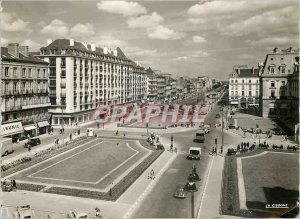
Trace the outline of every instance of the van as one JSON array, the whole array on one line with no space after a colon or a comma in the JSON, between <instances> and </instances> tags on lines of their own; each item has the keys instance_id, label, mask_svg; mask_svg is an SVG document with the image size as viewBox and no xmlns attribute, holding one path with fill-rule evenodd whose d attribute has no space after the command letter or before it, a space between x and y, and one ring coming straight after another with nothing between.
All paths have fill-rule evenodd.
<instances>
[{"instance_id":1,"label":"van","mask_svg":"<svg viewBox=\"0 0 300 219\"><path fill-rule=\"evenodd\" d=\"M14 152L14 150L13 145L5 144L6 143L2 144L1 151L1 157L7 156L8 155Z\"/></svg>"},{"instance_id":2,"label":"van","mask_svg":"<svg viewBox=\"0 0 300 219\"><path fill-rule=\"evenodd\" d=\"M188 157L187 155L187 159L192 160L200 160L201 154L201 148L199 147L190 147Z\"/></svg>"}]
</instances>

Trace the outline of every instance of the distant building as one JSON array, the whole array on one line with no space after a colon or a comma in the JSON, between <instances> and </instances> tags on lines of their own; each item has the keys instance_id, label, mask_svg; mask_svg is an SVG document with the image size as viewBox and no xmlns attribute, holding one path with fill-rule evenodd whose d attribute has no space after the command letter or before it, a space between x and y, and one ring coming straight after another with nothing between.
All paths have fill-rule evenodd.
<instances>
[{"instance_id":1,"label":"distant building","mask_svg":"<svg viewBox=\"0 0 300 219\"><path fill-rule=\"evenodd\" d=\"M261 68L260 85L261 83L260 102L260 108L261 116L266 117L270 117L283 118L292 117L299 113L299 108L295 109L298 104L298 79L297 79L299 72L299 51L292 51L290 47L289 49L278 52L274 49L273 53L267 54L264 62Z\"/></svg>"},{"instance_id":2,"label":"distant building","mask_svg":"<svg viewBox=\"0 0 300 219\"><path fill-rule=\"evenodd\" d=\"M157 74L149 67L146 71L146 72L148 79L148 91L147 96L149 101L152 102L156 101L157 99L158 94L157 87Z\"/></svg>"},{"instance_id":3,"label":"distant building","mask_svg":"<svg viewBox=\"0 0 300 219\"><path fill-rule=\"evenodd\" d=\"M1 106L2 121L1 136L11 136L14 138L23 138L29 136L35 136L39 134L46 133L49 127L49 119L48 108L50 104L48 96L48 81L49 77L48 70L48 63L43 60L33 57L29 53L29 46L21 46L17 43L9 43L7 47L1 47L1 57L2 61L1 66L1 76L2 82L1 97L2 101Z\"/></svg>"},{"instance_id":4,"label":"distant building","mask_svg":"<svg viewBox=\"0 0 300 219\"><path fill-rule=\"evenodd\" d=\"M257 106L258 108L259 102L259 69L251 68L244 68L244 66L240 67L241 66L235 66L232 73L230 74L229 83L229 101L230 105L244 108L248 108L250 106Z\"/></svg>"}]
</instances>

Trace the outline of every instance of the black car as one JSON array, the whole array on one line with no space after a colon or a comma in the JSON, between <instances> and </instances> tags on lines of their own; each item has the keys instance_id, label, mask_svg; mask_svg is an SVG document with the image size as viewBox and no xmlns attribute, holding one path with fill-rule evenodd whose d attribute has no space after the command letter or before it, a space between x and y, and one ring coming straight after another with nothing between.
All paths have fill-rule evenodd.
<instances>
[{"instance_id":1,"label":"black car","mask_svg":"<svg viewBox=\"0 0 300 219\"><path fill-rule=\"evenodd\" d=\"M292 150L296 151L299 150L299 146L293 145L288 145L287 148L287 150Z\"/></svg>"},{"instance_id":2,"label":"black car","mask_svg":"<svg viewBox=\"0 0 300 219\"><path fill-rule=\"evenodd\" d=\"M29 146L33 147L34 146L41 144L41 143L40 139L36 137L37 138L32 138L27 141L24 146L24 148L27 148Z\"/></svg>"},{"instance_id":3,"label":"black car","mask_svg":"<svg viewBox=\"0 0 300 219\"><path fill-rule=\"evenodd\" d=\"M278 146L280 145L274 145L273 143L273 147L272 145L273 150L279 149L283 149L283 145Z\"/></svg>"},{"instance_id":4,"label":"black car","mask_svg":"<svg viewBox=\"0 0 300 219\"><path fill-rule=\"evenodd\" d=\"M215 118L220 118L220 114L216 114Z\"/></svg>"}]
</instances>

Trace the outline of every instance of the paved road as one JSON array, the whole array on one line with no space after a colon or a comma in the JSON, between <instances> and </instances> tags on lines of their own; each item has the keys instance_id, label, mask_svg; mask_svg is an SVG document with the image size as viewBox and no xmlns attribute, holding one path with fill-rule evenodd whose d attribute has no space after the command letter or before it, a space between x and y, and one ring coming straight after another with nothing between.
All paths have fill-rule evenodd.
<instances>
[{"instance_id":1,"label":"paved road","mask_svg":"<svg viewBox=\"0 0 300 219\"><path fill-rule=\"evenodd\" d=\"M201 197L206 180L205 174L207 173L210 162L212 158L211 154L212 148L215 144L215 139L217 136L219 144L221 143L221 128L214 128L213 124L220 123L219 119L214 118L218 112L219 114L220 106L215 105L206 118L206 123L211 123L212 125L211 132L206 135L205 143L196 143L194 141L196 130L173 134L175 143L179 146L179 154L177 157L162 176L152 191L144 200L133 214L131 218L187 218L191 217L191 197L190 193L186 199L175 199L173 195L178 184L187 182L187 178L191 170L193 164L195 164L199 175L202 181L196 183L199 191L195 193L195 213L197 213L201 203ZM197 146L202 148L202 159L199 161L190 161L185 158L190 146ZM235 138L231 135L224 133L224 145L234 144L235 146L238 142L238 138ZM171 134L166 134L165 136L170 138Z\"/></svg>"}]
</instances>

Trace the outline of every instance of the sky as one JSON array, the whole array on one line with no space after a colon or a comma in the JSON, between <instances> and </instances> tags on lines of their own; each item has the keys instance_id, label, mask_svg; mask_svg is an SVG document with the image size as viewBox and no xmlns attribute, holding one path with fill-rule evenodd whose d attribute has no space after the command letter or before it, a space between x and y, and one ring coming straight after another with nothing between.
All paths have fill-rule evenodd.
<instances>
[{"instance_id":1,"label":"sky","mask_svg":"<svg viewBox=\"0 0 300 219\"><path fill-rule=\"evenodd\" d=\"M263 62L266 54L272 51L274 47L285 49L291 46L295 49L299 49L299 4L297 0L227 0L175 1L141 0L139 1L2 1L1 24L1 45L5 46L10 42L18 42L22 45L30 45L30 51L39 51L39 47L46 46L47 39L69 38L95 44L101 47L121 48L127 57L139 62L144 66L177 76L207 76L223 80L227 79L234 65L245 65L257 67L259 62Z\"/></svg>"}]
</instances>

